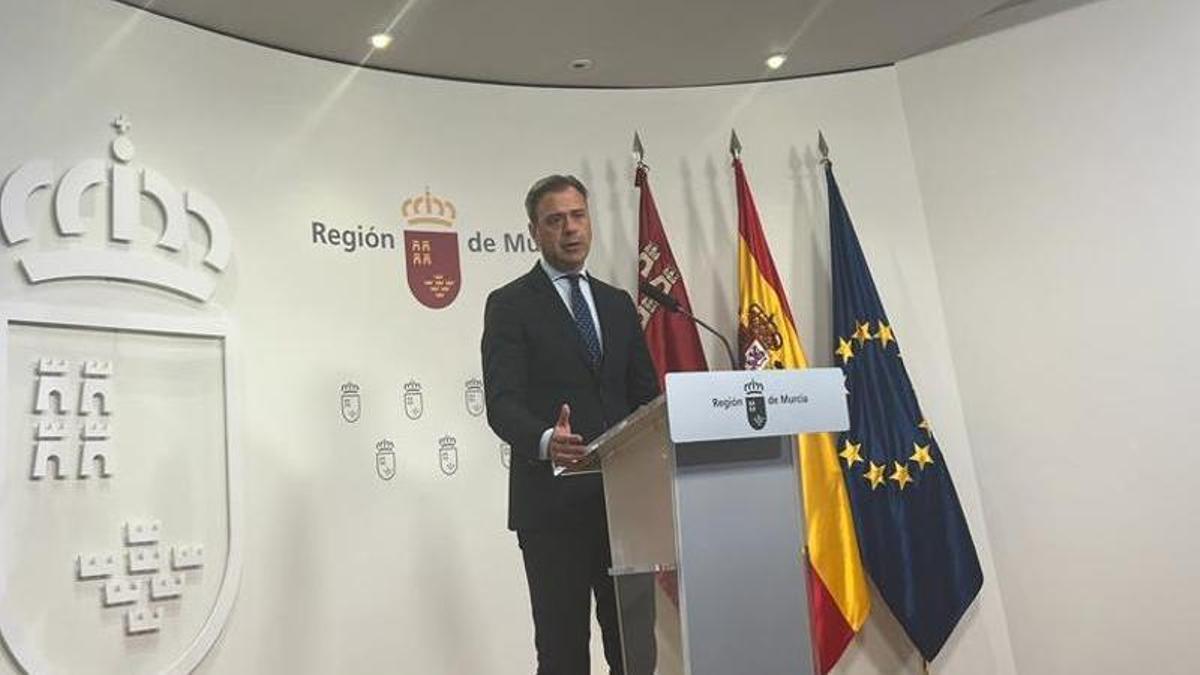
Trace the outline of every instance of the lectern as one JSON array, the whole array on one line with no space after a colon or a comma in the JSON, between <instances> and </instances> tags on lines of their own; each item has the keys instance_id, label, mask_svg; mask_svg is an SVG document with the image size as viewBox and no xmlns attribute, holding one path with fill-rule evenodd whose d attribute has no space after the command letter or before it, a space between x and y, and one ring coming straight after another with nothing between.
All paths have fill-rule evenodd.
<instances>
[{"instance_id":1,"label":"lectern","mask_svg":"<svg viewBox=\"0 0 1200 675\"><path fill-rule=\"evenodd\" d=\"M674 674L697 675L776 675L814 672L803 554L805 535L795 438L798 433L845 430L848 424L843 374L837 367L801 370L739 371L668 374L665 393L596 439L591 446L604 478L612 561L628 675Z\"/></svg>"}]
</instances>

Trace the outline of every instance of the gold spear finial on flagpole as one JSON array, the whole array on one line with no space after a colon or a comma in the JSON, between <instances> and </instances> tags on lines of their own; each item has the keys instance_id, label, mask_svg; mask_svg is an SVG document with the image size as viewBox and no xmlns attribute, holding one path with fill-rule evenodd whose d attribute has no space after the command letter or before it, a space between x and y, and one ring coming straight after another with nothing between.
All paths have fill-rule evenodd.
<instances>
[{"instance_id":1,"label":"gold spear finial on flagpole","mask_svg":"<svg viewBox=\"0 0 1200 675\"><path fill-rule=\"evenodd\" d=\"M820 161L822 165L831 165L831 161L829 158L829 148L822 131L818 130L818 150L821 158Z\"/></svg>"},{"instance_id":2,"label":"gold spear finial on flagpole","mask_svg":"<svg viewBox=\"0 0 1200 675\"><path fill-rule=\"evenodd\" d=\"M635 131L633 142L632 151L638 165L643 165L645 152L639 133Z\"/></svg>"},{"instance_id":3,"label":"gold spear finial on flagpole","mask_svg":"<svg viewBox=\"0 0 1200 675\"><path fill-rule=\"evenodd\" d=\"M735 130L731 130L731 135L729 147L730 153L734 159L739 159L742 146Z\"/></svg>"}]
</instances>

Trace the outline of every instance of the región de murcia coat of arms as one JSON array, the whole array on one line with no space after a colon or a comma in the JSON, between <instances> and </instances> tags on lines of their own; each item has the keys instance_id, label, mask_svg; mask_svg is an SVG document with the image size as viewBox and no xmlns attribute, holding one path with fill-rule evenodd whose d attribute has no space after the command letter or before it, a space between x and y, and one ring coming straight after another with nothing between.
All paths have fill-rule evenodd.
<instances>
[{"instance_id":1,"label":"regi\u00f3n de murcia coat of arms","mask_svg":"<svg viewBox=\"0 0 1200 675\"><path fill-rule=\"evenodd\" d=\"M423 194L406 200L402 206L402 214L406 221L404 254L409 288L418 302L432 309L441 309L452 303L458 295L461 285L461 274L457 234L451 229L457 217L456 208L450 200L433 196L427 188Z\"/></svg>"},{"instance_id":2,"label":"regi\u00f3n de murcia coat of arms","mask_svg":"<svg viewBox=\"0 0 1200 675\"><path fill-rule=\"evenodd\" d=\"M762 430L767 423L767 415L766 400L764 394L764 385L752 379L744 385L745 405L748 422L753 430Z\"/></svg>"},{"instance_id":3,"label":"regi\u00f3n de murcia coat of arms","mask_svg":"<svg viewBox=\"0 0 1200 675\"><path fill-rule=\"evenodd\" d=\"M482 381L477 378L471 378L465 382L464 393L465 406L469 414L477 417L483 414L485 407L485 391Z\"/></svg>"},{"instance_id":4,"label":"regi\u00f3n de murcia coat of arms","mask_svg":"<svg viewBox=\"0 0 1200 675\"><path fill-rule=\"evenodd\" d=\"M376 445L375 465L377 474L382 480L389 481L395 477L397 468L394 442L388 439L382 439Z\"/></svg>"},{"instance_id":5,"label":"regi\u00f3n de murcia coat of arms","mask_svg":"<svg viewBox=\"0 0 1200 675\"><path fill-rule=\"evenodd\" d=\"M403 407L406 417L411 420L418 420L424 413L422 386L419 382L414 380L408 382L403 385Z\"/></svg>"},{"instance_id":6,"label":"regi\u00f3n de murcia coat of arms","mask_svg":"<svg viewBox=\"0 0 1200 675\"><path fill-rule=\"evenodd\" d=\"M440 469L446 476L452 476L458 470L459 462L455 436L448 435L439 439L439 448L438 452Z\"/></svg>"},{"instance_id":7,"label":"regi\u00f3n de murcia coat of arms","mask_svg":"<svg viewBox=\"0 0 1200 675\"><path fill-rule=\"evenodd\" d=\"M213 200L199 191L180 188L152 168L135 165L129 120L121 117L106 158L83 159L58 175L49 159L33 159L11 170L0 189L0 256L13 277L0 300L0 395L0 637L13 667L22 672L183 673L195 669L219 637L236 597L242 561L241 499L235 418L238 410L227 395L236 389L235 346L227 316L211 301L232 255L232 241L224 216ZM102 190L108 208L85 215L85 202ZM168 314L152 295L176 298ZM43 286L68 286L49 294Z\"/></svg>"},{"instance_id":8,"label":"regi\u00f3n de murcia coat of arms","mask_svg":"<svg viewBox=\"0 0 1200 675\"><path fill-rule=\"evenodd\" d=\"M360 388L355 382L347 382L341 386L340 409L342 417L347 423L355 423L361 418L362 406Z\"/></svg>"}]
</instances>

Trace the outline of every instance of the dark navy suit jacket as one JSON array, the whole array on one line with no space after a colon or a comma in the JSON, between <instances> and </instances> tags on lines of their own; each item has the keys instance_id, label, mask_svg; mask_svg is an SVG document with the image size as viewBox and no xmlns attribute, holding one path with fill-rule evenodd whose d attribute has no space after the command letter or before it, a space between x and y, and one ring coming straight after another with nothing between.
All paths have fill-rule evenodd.
<instances>
[{"instance_id":1,"label":"dark navy suit jacket","mask_svg":"<svg viewBox=\"0 0 1200 675\"><path fill-rule=\"evenodd\" d=\"M588 365L586 350L571 315L539 263L531 271L491 293L487 299L481 348L488 418L492 430L512 448L509 488L508 527L513 530L559 528L604 516L602 479L597 475L554 477L549 461L539 459L539 442L545 430L555 425L562 403L570 404L572 430L588 442L658 394L658 382L632 299L626 292L588 276L601 330L604 354L597 368Z\"/></svg>"}]
</instances>

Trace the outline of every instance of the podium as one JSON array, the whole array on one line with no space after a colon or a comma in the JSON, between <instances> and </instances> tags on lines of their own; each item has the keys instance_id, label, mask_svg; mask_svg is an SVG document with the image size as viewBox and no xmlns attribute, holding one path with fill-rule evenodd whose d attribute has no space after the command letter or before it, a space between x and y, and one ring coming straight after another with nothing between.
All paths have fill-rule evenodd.
<instances>
[{"instance_id":1,"label":"podium","mask_svg":"<svg viewBox=\"0 0 1200 675\"><path fill-rule=\"evenodd\" d=\"M846 430L848 423L843 373L835 367L802 370L736 371L667 374L665 394L632 414L590 445L603 474L614 578L628 675L760 675L815 673L810 637L801 488L795 440L797 433Z\"/></svg>"}]
</instances>

